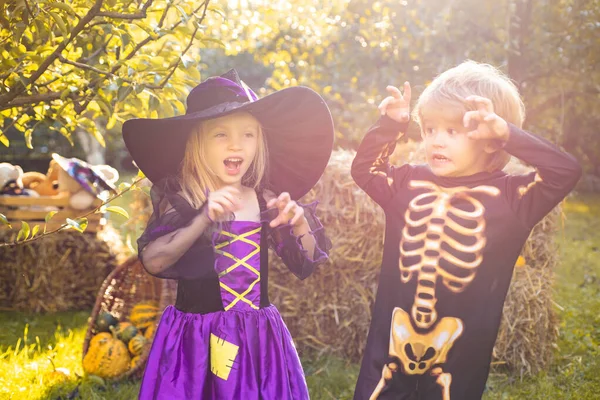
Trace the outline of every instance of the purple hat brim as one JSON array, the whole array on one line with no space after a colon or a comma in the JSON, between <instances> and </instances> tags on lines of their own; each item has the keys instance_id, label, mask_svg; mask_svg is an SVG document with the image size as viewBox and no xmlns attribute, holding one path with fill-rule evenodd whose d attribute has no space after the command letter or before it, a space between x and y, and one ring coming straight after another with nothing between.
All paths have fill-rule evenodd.
<instances>
[{"instance_id":1,"label":"purple hat brim","mask_svg":"<svg viewBox=\"0 0 600 400\"><path fill-rule=\"evenodd\" d=\"M284 89L252 102L226 102L198 112L165 119L137 119L126 121L123 126L123 137L130 154L141 171L154 183L164 178L178 174L188 138L191 131L200 121L224 116L236 112L247 112L253 115L260 123L266 136L269 158L268 180L270 188L276 192L289 192L293 199L298 199L310 191L320 178L329 160L333 146L334 132L331 114L323 99L314 91L306 87L292 87Z\"/></svg>"}]
</instances>

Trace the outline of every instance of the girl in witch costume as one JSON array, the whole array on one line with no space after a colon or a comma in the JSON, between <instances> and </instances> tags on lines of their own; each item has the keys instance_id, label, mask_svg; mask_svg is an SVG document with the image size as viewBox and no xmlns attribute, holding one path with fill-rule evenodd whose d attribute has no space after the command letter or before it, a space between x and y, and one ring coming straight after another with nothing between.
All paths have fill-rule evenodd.
<instances>
[{"instance_id":1,"label":"girl in witch costume","mask_svg":"<svg viewBox=\"0 0 600 400\"><path fill-rule=\"evenodd\" d=\"M140 399L255 399L300 400L309 398L303 371L291 337L279 313L268 298L268 246L272 247L295 276L301 279L308 277L318 265L326 261L330 244L315 213L315 204L304 206L295 202L313 187L324 171L332 150L333 126L329 110L319 95L305 87L288 88L260 99L240 80L233 69L223 76L209 78L193 89L187 97L187 115L163 120L138 119L125 122L123 129L124 140L136 164L153 183L151 193L154 211L146 229L138 241L140 259L148 272L158 277L178 280L176 304L165 309L154 339L140 390Z\"/></svg>"},{"instance_id":2,"label":"girl in witch costume","mask_svg":"<svg viewBox=\"0 0 600 400\"><path fill-rule=\"evenodd\" d=\"M500 324L503 306L515 263L532 228L572 190L580 177L581 169L577 161L544 139L521 130L525 108L512 81L491 66L468 61L441 74L424 91L417 102L414 115L420 126L428 164L393 166L388 163L399 136L407 130L409 120L410 86L405 82L404 93L394 87L387 87L390 94L380 105L381 117L369 130L359 148L352 167L353 180L384 209L386 216L386 231L381 275L365 352L354 396L354 400L481 400L488 375L493 348ZM512 155L535 167L537 171L522 175L511 175L501 171Z\"/></svg>"}]
</instances>

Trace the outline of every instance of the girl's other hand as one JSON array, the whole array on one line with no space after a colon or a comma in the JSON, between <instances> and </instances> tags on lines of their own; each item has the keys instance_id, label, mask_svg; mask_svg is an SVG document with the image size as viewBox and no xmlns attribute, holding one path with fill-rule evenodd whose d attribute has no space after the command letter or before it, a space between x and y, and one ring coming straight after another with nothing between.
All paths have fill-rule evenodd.
<instances>
[{"instance_id":1,"label":"girl's other hand","mask_svg":"<svg viewBox=\"0 0 600 400\"><path fill-rule=\"evenodd\" d=\"M231 186L226 186L213 192L209 193L208 198L207 210L209 219L215 222L229 220L231 215L241 207L241 193L238 189Z\"/></svg>"},{"instance_id":2,"label":"girl's other hand","mask_svg":"<svg viewBox=\"0 0 600 400\"><path fill-rule=\"evenodd\" d=\"M283 224L290 223L293 227L297 227L307 222L304 216L304 209L298 205L295 201L291 200L289 193L283 191L278 197L270 199L267 203L267 208L276 207L279 211L279 215L270 222L270 226L273 228Z\"/></svg>"}]
</instances>

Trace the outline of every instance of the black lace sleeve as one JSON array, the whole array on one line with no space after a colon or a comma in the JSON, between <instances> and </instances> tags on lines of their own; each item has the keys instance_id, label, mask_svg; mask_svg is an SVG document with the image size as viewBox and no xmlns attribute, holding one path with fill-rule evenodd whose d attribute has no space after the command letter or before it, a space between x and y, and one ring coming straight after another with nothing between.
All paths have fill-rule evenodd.
<instances>
[{"instance_id":1,"label":"black lace sleeve","mask_svg":"<svg viewBox=\"0 0 600 400\"><path fill-rule=\"evenodd\" d=\"M179 190L178 184L173 179L164 179L153 186L150 193L153 206L153 212L143 233L138 240L138 252L140 261L144 264L145 258L144 248L156 239L189 225L194 218L203 212L203 207L199 209L193 208L183 197L178 194ZM171 279L193 279L200 278L212 272L214 255L211 240L207 235L203 235L194 243L190 249L186 252L171 266L159 273L148 272L160 278Z\"/></svg>"},{"instance_id":2,"label":"black lace sleeve","mask_svg":"<svg viewBox=\"0 0 600 400\"><path fill-rule=\"evenodd\" d=\"M301 241L303 235L297 237L293 232L291 224L281 225L271 230L269 237L269 243L291 272L299 278L304 279L311 275L315 268L319 265L325 263L328 259L328 254L333 244L326 235L323 226L317 217L315 212L318 202L315 202L305 205L298 203L305 210L304 214L309 224L310 229L309 233L315 238L315 245L314 254L310 254L303 247ZM270 222L277 214L276 210L269 210L265 216Z\"/></svg>"}]
</instances>

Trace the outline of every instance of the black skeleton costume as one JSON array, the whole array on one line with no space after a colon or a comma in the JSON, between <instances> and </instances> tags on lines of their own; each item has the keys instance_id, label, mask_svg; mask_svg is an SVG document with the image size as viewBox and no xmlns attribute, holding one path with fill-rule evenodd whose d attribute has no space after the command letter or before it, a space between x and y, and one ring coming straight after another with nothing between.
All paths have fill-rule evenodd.
<instances>
[{"instance_id":1,"label":"black skeleton costume","mask_svg":"<svg viewBox=\"0 0 600 400\"><path fill-rule=\"evenodd\" d=\"M365 352L355 394L354 400L395 399L411 399L472 400L481 398L488 375L492 352L500 324L503 305L511 279L514 265L532 228L572 190L581 175L581 168L576 160L545 140L510 125L510 137L503 148L510 154L535 167L537 171L523 175L510 175L501 171L480 173L470 176L452 178L435 176L427 165L404 165L396 168L387 162L394 149L400 132L405 132L408 126L384 116L368 132L360 146L352 167L352 174L357 184L384 209L386 217L384 253L378 291Z\"/></svg>"}]
</instances>

